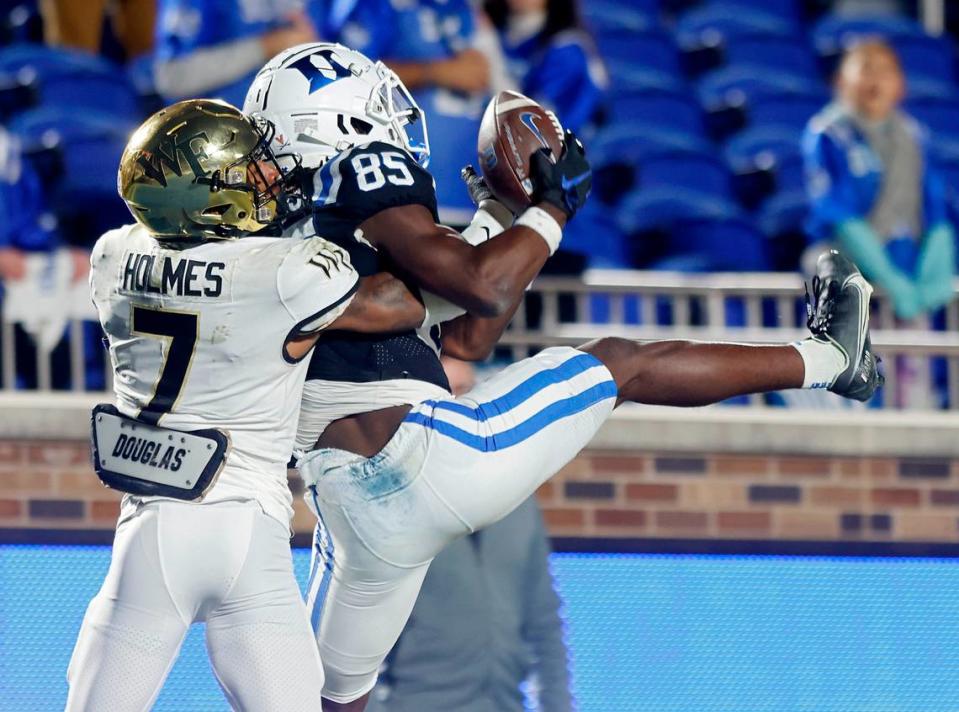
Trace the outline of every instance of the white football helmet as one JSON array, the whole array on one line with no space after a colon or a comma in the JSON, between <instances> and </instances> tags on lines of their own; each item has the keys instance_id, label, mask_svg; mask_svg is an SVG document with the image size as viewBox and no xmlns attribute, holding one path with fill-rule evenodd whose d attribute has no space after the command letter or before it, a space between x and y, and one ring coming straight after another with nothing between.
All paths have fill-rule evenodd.
<instances>
[{"instance_id":1,"label":"white football helmet","mask_svg":"<svg viewBox=\"0 0 959 712\"><path fill-rule=\"evenodd\" d=\"M247 94L243 109L244 113L265 118L276 126L272 150L283 166L285 158L308 168L317 168L335 155L355 145L381 140L409 152L424 168L429 163L429 148L425 118L409 92L392 70L356 51L336 43L308 43L288 49L273 58L258 73Z\"/></svg>"}]
</instances>

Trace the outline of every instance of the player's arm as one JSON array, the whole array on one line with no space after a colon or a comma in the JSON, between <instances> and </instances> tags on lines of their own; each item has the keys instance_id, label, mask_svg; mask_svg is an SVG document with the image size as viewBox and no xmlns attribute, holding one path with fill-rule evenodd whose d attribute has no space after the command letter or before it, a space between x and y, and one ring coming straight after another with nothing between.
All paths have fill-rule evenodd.
<instances>
[{"instance_id":1,"label":"player's arm","mask_svg":"<svg viewBox=\"0 0 959 712\"><path fill-rule=\"evenodd\" d=\"M504 313L539 271L550 254L549 247L536 231L524 225L514 226L497 237L475 247L448 236L446 228L436 225L430 212L421 205L407 205L390 208L380 212L362 224L363 237L391 258L399 270L421 287L473 313L484 316L495 316ZM565 222L563 213L549 205L545 209L559 231Z\"/></svg>"},{"instance_id":2,"label":"player's arm","mask_svg":"<svg viewBox=\"0 0 959 712\"><path fill-rule=\"evenodd\" d=\"M362 280L353 267L346 252L318 236L293 244L276 273L277 292L280 302L296 322L285 341L284 352L288 360L297 361L303 358L314 344L323 330L333 328L370 333L385 333L408 330L419 326L425 318L425 309L419 300L396 278L387 274L376 274Z\"/></svg>"},{"instance_id":3,"label":"player's arm","mask_svg":"<svg viewBox=\"0 0 959 712\"><path fill-rule=\"evenodd\" d=\"M411 292L402 281L388 273L380 273L361 279L358 289L345 311L326 328L364 333L386 333L407 331L419 327L423 322L426 314L423 304Z\"/></svg>"},{"instance_id":4,"label":"player's arm","mask_svg":"<svg viewBox=\"0 0 959 712\"><path fill-rule=\"evenodd\" d=\"M410 291L403 282L387 273L379 273L359 280L358 288L348 299L345 308L339 316L318 330L291 336L287 343L286 352L295 361L302 359L317 342L323 330L334 329L365 333L387 333L407 331L419 327L425 319L425 307Z\"/></svg>"},{"instance_id":5,"label":"player's arm","mask_svg":"<svg viewBox=\"0 0 959 712\"><path fill-rule=\"evenodd\" d=\"M477 317L471 314L465 314L443 324L441 339L443 354L465 361L482 361L489 357L515 313L522 300L520 299L509 309L498 317Z\"/></svg>"},{"instance_id":6,"label":"player's arm","mask_svg":"<svg viewBox=\"0 0 959 712\"><path fill-rule=\"evenodd\" d=\"M381 211L361 224L362 237L389 256L398 269L419 286L463 308L469 313L483 317L503 316L523 295L525 289L558 246L565 221L573 214L588 193L588 180L567 184L563 176L588 175L589 169L581 144L570 134L563 155L554 163L543 154L534 154L531 166L539 200L535 206L525 211L511 228L494 238L475 246L447 238L446 228L436 225L429 210L420 204L401 205Z\"/></svg>"},{"instance_id":7,"label":"player's arm","mask_svg":"<svg viewBox=\"0 0 959 712\"><path fill-rule=\"evenodd\" d=\"M465 361L479 361L488 358L523 300L519 298L503 314L495 317L479 317L473 314L458 313L442 321L441 338L443 353ZM476 245L500 234L511 226L514 217L508 209L496 200L484 179L478 175L472 166L466 166L461 173L471 198L478 209L471 224L462 234L462 239L471 244ZM433 299L430 294L424 293L424 298L429 305Z\"/></svg>"}]
</instances>

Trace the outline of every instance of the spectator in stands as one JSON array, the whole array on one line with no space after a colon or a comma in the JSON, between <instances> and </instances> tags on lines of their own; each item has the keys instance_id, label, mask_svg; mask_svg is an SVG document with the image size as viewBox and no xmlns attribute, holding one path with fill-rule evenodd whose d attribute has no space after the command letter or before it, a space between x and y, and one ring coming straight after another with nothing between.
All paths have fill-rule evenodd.
<instances>
[{"instance_id":1,"label":"spectator in stands","mask_svg":"<svg viewBox=\"0 0 959 712\"><path fill-rule=\"evenodd\" d=\"M421 712L425 710L455 710L459 712L523 712L524 693L539 700L532 708L545 712L567 712L572 709L567 654L559 611L560 604L548 567L549 545L535 498L531 498L504 519L449 546L432 562L408 624L389 656L367 707L367 712ZM475 380L472 365L443 358L454 395L469 390Z\"/></svg>"},{"instance_id":2,"label":"spectator in stands","mask_svg":"<svg viewBox=\"0 0 959 712\"><path fill-rule=\"evenodd\" d=\"M26 257L31 252L49 251L57 246L58 240L53 226L54 220L45 210L39 179L22 155L19 143L13 135L0 126L0 283L23 279L26 273Z\"/></svg>"},{"instance_id":3,"label":"spectator in stands","mask_svg":"<svg viewBox=\"0 0 959 712\"><path fill-rule=\"evenodd\" d=\"M587 125L596 121L601 110L607 76L592 39L580 23L576 0L485 0L485 10L499 33L510 69L522 92L555 111L565 126L580 134Z\"/></svg>"},{"instance_id":4,"label":"spectator in stands","mask_svg":"<svg viewBox=\"0 0 959 712\"><path fill-rule=\"evenodd\" d=\"M476 162L476 136L491 86L490 43L469 0L366 0L354 4L329 2L326 16L317 23L325 40L342 42L375 59L383 60L394 70L409 89L426 116L431 150L430 170L436 181L439 217L446 225L463 226L469 222L474 208L459 175L462 165Z\"/></svg>"},{"instance_id":5,"label":"spectator in stands","mask_svg":"<svg viewBox=\"0 0 959 712\"><path fill-rule=\"evenodd\" d=\"M490 70L488 59L476 42L479 36L476 12L468 0L412 0L393 4L395 12L390 44L384 48L384 59L411 91L427 117L431 150L430 170L436 181L440 221L455 226L464 226L469 222L474 208L459 176L462 165L476 161L475 141L483 111L489 98Z\"/></svg>"},{"instance_id":6,"label":"spectator in stands","mask_svg":"<svg viewBox=\"0 0 959 712\"><path fill-rule=\"evenodd\" d=\"M153 48L156 0L52 0L40 0L40 7L43 19L44 37L47 44L80 49L95 54L100 53L103 27L105 16L110 19L113 32L123 48L128 60L149 52Z\"/></svg>"},{"instance_id":7,"label":"spectator in stands","mask_svg":"<svg viewBox=\"0 0 959 712\"><path fill-rule=\"evenodd\" d=\"M81 294L88 295L79 303L84 306L89 300L85 279L89 269L89 252L83 249L63 246L56 228L56 221L48 211L39 179L25 158L16 139L0 125L0 288L0 296L4 303L4 317L14 322L13 337L14 370L18 387L35 388L39 384L38 355L45 354L51 358L51 385L55 388L69 388L71 375L69 345L63 335L75 299ZM87 350L91 368L100 372L87 377L89 385L102 384L102 368L92 350ZM84 335L86 343L99 342Z\"/></svg>"},{"instance_id":8,"label":"spectator in stands","mask_svg":"<svg viewBox=\"0 0 959 712\"><path fill-rule=\"evenodd\" d=\"M317 40L316 31L302 0L260 0L256 2L229 0L158 0L158 20L156 50L155 79L157 91L168 102L195 96L219 98L241 107L247 90L258 69L274 55L292 46Z\"/></svg>"},{"instance_id":9,"label":"spectator in stands","mask_svg":"<svg viewBox=\"0 0 959 712\"><path fill-rule=\"evenodd\" d=\"M898 108L906 90L904 76L895 51L886 43L871 41L853 47L843 56L838 73L836 100L811 120L802 141L811 203L808 229L814 240L835 241L853 257L867 278L890 294L897 317L908 320L946 304L952 297L952 282L955 269L955 236L947 218L943 183L931 163L924 136L916 122Z\"/></svg>"}]
</instances>

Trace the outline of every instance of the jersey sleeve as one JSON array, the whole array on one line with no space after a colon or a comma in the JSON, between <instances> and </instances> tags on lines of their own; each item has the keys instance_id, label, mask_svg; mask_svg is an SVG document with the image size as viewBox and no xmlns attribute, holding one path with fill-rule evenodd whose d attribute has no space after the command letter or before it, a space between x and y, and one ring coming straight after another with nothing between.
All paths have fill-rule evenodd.
<instances>
[{"instance_id":1,"label":"jersey sleeve","mask_svg":"<svg viewBox=\"0 0 959 712\"><path fill-rule=\"evenodd\" d=\"M307 334L322 330L342 314L349 304L358 287L359 277L344 250L318 236L309 239L295 242L281 264L277 274L277 288L280 300L295 322L292 334Z\"/></svg>"},{"instance_id":2,"label":"jersey sleeve","mask_svg":"<svg viewBox=\"0 0 959 712\"><path fill-rule=\"evenodd\" d=\"M364 146L355 147L325 164L316 174L314 180L314 215L318 223L330 215L356 225L384 210L394 207L414 204L426 207L437 220L436 194L433 177L402 149L380 142L373 142ZM323 234L319 224L316 233Z\"/></svg>"}]
</instances>

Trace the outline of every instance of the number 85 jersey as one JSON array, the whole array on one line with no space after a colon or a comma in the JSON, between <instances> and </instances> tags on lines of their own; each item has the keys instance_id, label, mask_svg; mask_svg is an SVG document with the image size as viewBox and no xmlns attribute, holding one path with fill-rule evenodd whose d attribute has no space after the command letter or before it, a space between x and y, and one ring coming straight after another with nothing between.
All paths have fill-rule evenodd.
<instances>
[{"instance_id":1,"label":"number 85 jersey","mask_svg":"<svg viewBox=\"0 0 959 712\"><path fill-rule=\"evenodd\" d=\"M266 513L287 525L292 515L292 502L287 483L286 466L292 449L307 360L296 361L284 349L288 337L322 330L344 311L358 286L358 276L344 251L319 237L302 240L257 237L194 243L160 242L138 224L108 232L98 240L91 255L90 285L100 321L109 342L117 407L126 415L176 430L219 428L230 434L231 446L224 469L203 502L257 499ZM123 516L142 499L126 497Z\"/></svg>"}]
</instances>

